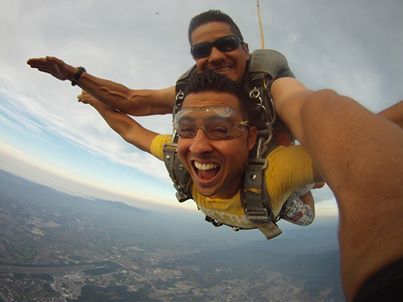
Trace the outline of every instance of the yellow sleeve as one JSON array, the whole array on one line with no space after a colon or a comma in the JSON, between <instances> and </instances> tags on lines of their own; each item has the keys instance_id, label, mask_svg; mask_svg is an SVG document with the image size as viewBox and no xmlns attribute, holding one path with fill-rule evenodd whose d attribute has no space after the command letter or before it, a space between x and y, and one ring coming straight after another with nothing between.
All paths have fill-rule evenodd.
<instances>
[{"instance_id":1,"label":"yellow sleeve","mask_svg":"<svg viewBox=\"0 0 403 302\"><path fill-rule=\"evenodd\" d=\"M289 147L278 147L269 154L268 159L268 167L265 173L266 179L265 179L272 205L272 208L274 215L278 215L282 206L291 193L301 186L314 183L313 166L312 161L302 146L291 146Z\"/></svg>"},{"instance_id":2,"label":"yellow sleeve","mask_svg":"<svg viewBox=\"0 0 403 302\"><path fill-rule=\"evenodd\" d=\"M163 160L163 147L166 143L170 143L172 140L172 135L164 134L159 134L161 135L157 135L152 141L150 147L150 153L161 160Z\"/></svg>"}]
</instances>

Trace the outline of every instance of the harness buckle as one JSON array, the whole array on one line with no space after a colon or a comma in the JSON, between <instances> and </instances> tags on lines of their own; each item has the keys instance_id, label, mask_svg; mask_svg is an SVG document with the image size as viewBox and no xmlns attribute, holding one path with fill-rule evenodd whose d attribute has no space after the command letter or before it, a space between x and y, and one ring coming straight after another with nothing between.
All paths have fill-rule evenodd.
<instances>
[{"instance_id":1,"label":"harness buckle","mask_svg":"<svg viewBox=\"0 0 403 302\"><path fill-rule=\"evenodd\" d=\"M178 201L181 203L189 199L189 196L185 193L183 192L183 188L181 191L178 187L177 189L176 187L177 191L175 195Z\"/></svg>"},{"instance_id":2,"label":"harness buckle","mask_svg":"<svg viewBox=\"0 0 403 302\"><path fill-rule=\"evenodd\" d=\"M266 223L270 220L270 216L266 208L256 209L252 210L254 211L248 210L246 207L245 211L247 215L249 220L256 224L262 224Z\"/></svg>"},{"instance_id":3,"label":"harness buckle","mask_svg":"<svg viewBox=\"0 0 403 302\"><path fill-rule=\"evenodd\" d=\"M212 223L213 226L215 227L219 227L223 225L224 224L220 222L215 219L211 218L211 217L206 215L205 220L206 221Z\"/></svg>"}]
</instances>

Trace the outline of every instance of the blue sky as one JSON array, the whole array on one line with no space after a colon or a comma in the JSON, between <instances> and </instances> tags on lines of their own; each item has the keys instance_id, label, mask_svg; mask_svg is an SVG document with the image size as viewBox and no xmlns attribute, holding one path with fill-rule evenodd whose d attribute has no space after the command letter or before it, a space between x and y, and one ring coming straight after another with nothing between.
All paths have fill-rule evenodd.
<instances>
[{"instance_id":1,"label":"blue sky","mask_svg":"<svg viewBox=\"0 0 403 302\"><path fill-rule=\"evenodd\" d=\"M210 8L220 9L229 14L239 26L251 50L259 48L259 39L255 0L226 0L114 1L98 0L66 1L12 1L0 0L0 29L2 44L0 51L0 168L16 174L74 194L120 200L139 206L177 205L174 192L162 163L129 145L111 130L91 107L76 102L80 89L29 68L27 58L54 55L73 65L85 67L91 74L116 81L132 88L160 88L171 86L182 72L192 65L187 38L187 27L191 17ZM403 99L402 17L403 5L401 0L374 1L287 0L279 1L260 0L267 48L275 48L285 54L294 73L308 87L313 89L330 88L354 98L370 110L379 111ZM328 188L315 192L319 215L334 215L338 208ZM170 132L170 116L158 116L138 119L144 126L159 132ZM189 202L186 209L195 208Z\"/></svg>"}]
</instances>

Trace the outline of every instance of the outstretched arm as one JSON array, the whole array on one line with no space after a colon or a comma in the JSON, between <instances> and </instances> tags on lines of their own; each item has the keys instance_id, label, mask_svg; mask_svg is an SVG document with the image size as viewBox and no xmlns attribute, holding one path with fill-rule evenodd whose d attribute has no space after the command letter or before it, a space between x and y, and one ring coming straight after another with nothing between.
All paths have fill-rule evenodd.
<instances>
[{"instance_id":1,"label":"outstretched arm","mask_svg":"<svg viewBox=\"0 0 403 302\"><path fill-rule=\"evenodd\" d=\"M403 256L403 188L402 184L403 174L403 132L401 128L370 112L353 100L328 89L314 92L307 89L295 79L282 78L275 81L270 89L279 115L308 152L322 176L334 193L338 203L340 215L339 235L341 259L342 280L347 299L351 301L365 280L383 267ZM374 244L381 239L383 244Z\"/></svg>"},{"instance_id":2,"label":"outstretched arm","mask_svg":"<svg viewBox=\"0 0 403 302\"><path fill-rule=\"evenodd\" d=\"M127 114L140 116L171 113L175 96L175 87L169 87L164 89L156 90L145 89L141 90L136 90L130 89L123 85L107 80L96 77L86 72L83 72L76 84L94 96L100 101L111 107L119 110ZM55 57L47 57L41 58L32 58L28 60L27 64L34 68L51 75L60 80L73 80L78 70L78 69Z\"/></svg>"},{"instance_id":3,"label":"outstretched arm","mask_svg":"<svg viewBox=\"0 0 403 302\"><path fill-rule=\"evenodd\" d=\"M150 153L150 146L152 141L158 134L154 132L144 128L131 118L127 115L116 110L110 107L99 101L89 94L84 92L79 97L79 101L90 105L95 108L113 130L119 134L124 140L142 150L146 152Z\"/></svg>"}]
</instances>

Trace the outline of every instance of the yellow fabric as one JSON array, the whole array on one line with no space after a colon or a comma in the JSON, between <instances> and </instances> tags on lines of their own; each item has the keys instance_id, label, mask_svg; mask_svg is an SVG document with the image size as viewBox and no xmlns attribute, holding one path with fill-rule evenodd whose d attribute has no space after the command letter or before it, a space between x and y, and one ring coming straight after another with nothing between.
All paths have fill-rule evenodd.
<instances>
[{"instance_id":1,"label":"yellow fabric","mask_svg":"<svg viewBox=\"0 0 403 302\"><path fill-rule=\"evenodd\" d=\"M286 147L280 146L271 152L268 156L268 166L265 172L266 185L270 197L273 214L277 216L286 200L294 190L304 185L313 183L313 168L311 159L305 151L302 146L294 146ZM243 228L252 228L256 226L247 219L242 206L239 191L230 199L211 198L203 196L197 192L194 186L192 188L192 195L199 209L207 215L219 222ZM162 160L162 152L163 143L164 144L170 141L171 136L167 135L159 135L151 142L151 153Z\"/></svg>"},{"instance_id":2,"label":"yellow fabric","mask_svg":"<svg viewBox=\"0 0 403 302\"><path fill-rule=\"evenodd\" d=\"M153 155L161 160L163 160L163 148L164 144L172 142L172 135L168 135L164 134L163 136L162 134L156 136L151 143L150 147L150 151L152 155Z\"/></svg>"}]
</instances>

